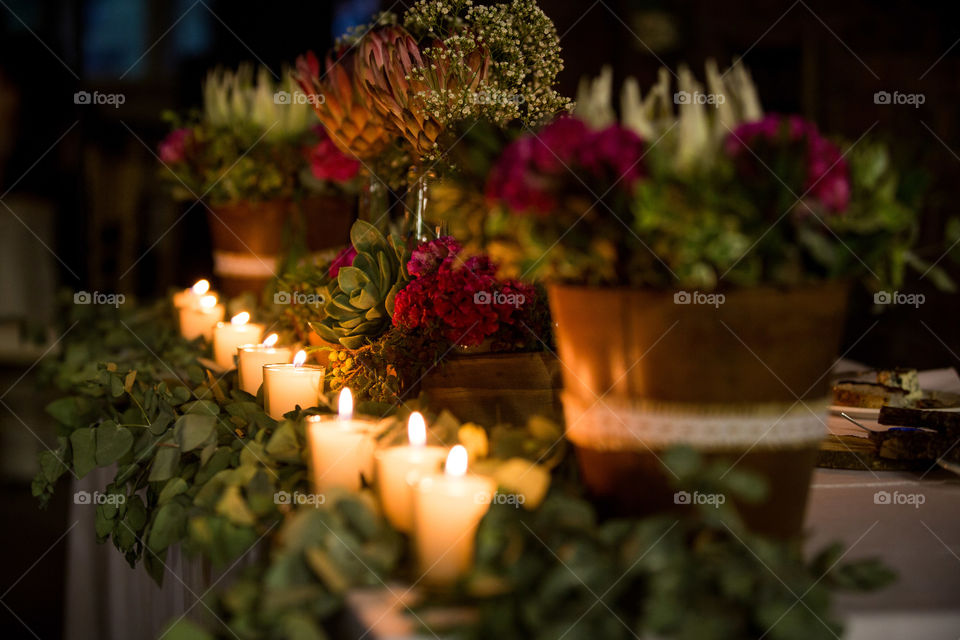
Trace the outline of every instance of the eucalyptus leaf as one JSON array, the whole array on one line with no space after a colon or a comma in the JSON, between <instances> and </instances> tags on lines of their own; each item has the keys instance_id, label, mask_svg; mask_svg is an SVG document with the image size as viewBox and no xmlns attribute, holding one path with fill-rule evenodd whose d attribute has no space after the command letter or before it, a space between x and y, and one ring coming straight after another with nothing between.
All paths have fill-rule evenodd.
<instances>
[{"instance_id":1,"label":"eucalyptus leaf","mask_svg":"<svg viewBox=\"0 0 960 640\"><path fill-rule=\"evenodd\" d=\"M82 478L93 469L97 467L96 454L96 435L94 429L88 428L74 430L70 435L70 440L73 452L73 463L74 469L78 477Z\"/></svg>"},{"instance_id":2,"label":"eucalyptus leaf","mask_svg":"<svg viewBox=\"0 0 960 640\"><path fill-rule=\"evenodd\" d=\"M214 437L217 420L214 415L191 413L178 418L174 427L174 439L184 452L192 450L211 441Z\"/></svg>"},{"instance_id":3,"label":"eucalyptus leaf","mask_svg":"<svg viewBox=\"0 0 960 640\"><path fill-rule=\"evenodd\" d=\"M111 420L100 425L96 430L96 462L98 466L107 466L118 460L131 450L134 439L133 435L128 428L121 427Z\"/></svg>"}]
</instances>

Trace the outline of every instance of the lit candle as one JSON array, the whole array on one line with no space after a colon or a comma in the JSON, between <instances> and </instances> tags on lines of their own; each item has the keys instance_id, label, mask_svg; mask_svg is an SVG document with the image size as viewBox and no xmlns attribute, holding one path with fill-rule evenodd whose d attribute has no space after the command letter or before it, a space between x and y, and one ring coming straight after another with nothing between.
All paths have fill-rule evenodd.
<instances>
[{"instance_id":1,"label":"lit candle","mask_svg":"<svg viewBox=\"0 0 960 640\"><path fill-rule=\"evenodd\" d=\"M363 475L370 477L372 469L373 447L372 431L376 424L373 420L354 417L352 393L345 387L339 397L339 411L337 416L311 416L308 420L308 434L311 448L312 470L315 490L321 492L333 487L338 487L356 491L360 489Z\"/></svg>"},{"instance_id":2,"label":"lit candle","mask_svg":"<svg viewBox=\"0 0 960 640\"><path fill-rule=\"evenodd\" d=\"M269 364L263 365L264 402L266 413L276 420L281 420L284 414L295 409L298 405L304 409L316 406L323 383L325 368L318 365L305 364L306 352L302 350L295 355L292 364Z\"/></svg>"},{"instance_id":3,"label":"lit candle","mask_svg":"<svg viewBox=\"0 0 960 640\"><path fill-rule=\"evenodd\" d=\"M384 512L390 523L398 530L410 533L413 528L412 501L413 487L423 476L436 474L447 455L449 449L438 446L426 446L426 426L422 415L417 411L410 415L408 423L408 445L394 446L378 451L375 456L376 479L378 492Z\"/></svg>"},{"instance_id":4,"label":"lit candle","mask_svg":"<svg viewBox=\"0 0 960 640\"><path fill-rule=\"evenodd\" d=\"M192 287L175 293L173 298L174 306L178 309L191 306L197 306L201 298L208 293L210 286L209 280L201 279L195 283Z\"/></svg>"},{"instance_id":5,"label":"lit candle","mask_svg":"<svg viewBox=\"0 0 960 640\"><path fill-rule=\"evenodd\" d=\"M263 325L249 322L250 314L244 311L234 316L229 323L219 322L215 325L214 336L214 359L219 366L225 369L234 369L234 357L239 346L259 341L264 329Z\"/></svg>"},{"instance_id":6,"label":"lit candle","mask_svg":"<svg viewBox=\"0 0 960 640\"><path fill-rule=\"evenodd\" d=\"M448 455L444 473L426 476L416 485L413 497L414 542L418 566L423 580L429 584L448 584L454 582L471 568L474 556L476 529L481 519L488 509L496 486L491 478L475 475L467 475L467 450L461 445L455 445Z\"/></svg>"},{"instance_id":7,"label":"lit candle","mask_svg":"<svg viewBox=\"0 0 960 640\"><path fill-rule=\"evenodd\" d=\"M241 390L255 396L263 381L263 366L269 364L284 364L292 362L293 353L291 347L281 347L275 346L279 336L273 332L260 344L245 344L237 347L239 382Z\"/></svg>"},{"instance_id":8,"label":"lit candle","mask_svg":"<svg viewBox=\"0 0 960 640\"><path fill-rule=\"evenodd\" d=\"M209 341L212 337L213 329L216 324L223 319L225 312L225 307L218 303L216 296L212 295L207 295L200 298L196 306L181 307L179 311L181 333L184 338L192 340L202 336Z\"/></svg>"}]
</instances>

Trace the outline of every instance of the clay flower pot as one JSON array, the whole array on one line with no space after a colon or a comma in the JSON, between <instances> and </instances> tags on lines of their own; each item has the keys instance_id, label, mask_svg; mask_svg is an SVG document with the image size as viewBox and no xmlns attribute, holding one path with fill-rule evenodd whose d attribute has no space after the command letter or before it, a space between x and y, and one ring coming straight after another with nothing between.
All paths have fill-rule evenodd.
<instances>
[{"instance_id":1,"label":"clay flower pot","mask_svg":"<svg viewBox=\"0 0 960 640\"><path fill-rule=\"evenodd\" d=\"M285 198L260 202L234 201L211 207L208 215L213 245L214 273L218 276L222 290L231 297L247 292L260 293L268 282L277 275L276 270L285 249L285 234L289 234L291 222L295 220L294 233L301 234L310 252L335 252L349 241L349 229L355 217L355 200L343 197L318 195L307 198L298 204Z\"/></svg>"},{"instance_id":2,"label":"clay flower pot","mask_svg":"<svg viewBox=\"0 0 960 640\"><path fill-rule=\"evenodd\" d=\"M710 457L723 457L735 465L762 473L771 487L766 501L759 505L738 505L746 521L756 530L786 536L800 532L813 465L825 428L829 372L838 352L845 316L848 287L844 282L785 289L762 287L726 292L722 298L691 292L667 292L651 290L552 286L549 293L564 381L563 403L568 438L575 445L584 481L599 502L615 512L637 514L676 507L668 476L659 461L660 452L672 445L689 444Z\"/></svg>"}]
</instances>

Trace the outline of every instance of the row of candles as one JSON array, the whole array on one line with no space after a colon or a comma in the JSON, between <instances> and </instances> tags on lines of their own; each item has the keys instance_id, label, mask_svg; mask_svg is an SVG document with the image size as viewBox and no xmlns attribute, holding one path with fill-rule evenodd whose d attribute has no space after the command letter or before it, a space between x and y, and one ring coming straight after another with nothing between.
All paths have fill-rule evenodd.
<instances>
[{"instance_id":1,"label":"row of candles","mask_svg":"<svg viewBox=\"0 0 960 640\"><path fill-rule=\"evenodd\" d=\"M310 445L313 486L321 493L335 487L356 491L362 487L362 478L373 479L386 517L396 529L412 535L418 564L425 582L439 584L452 582L469 569L473 562L475 529L488 508L497 484L490 478L467 473L468 455L464 446L444 447L427 445L427 428L421 413L413 412L408 421L408 444L376 450L374 437L377 420L354 415L352 393L346 388L340 394L337 416L308 416L306 430ZM272 334L260 342L265 327L251 322L246 311L233 317L229 323L223 321L225 310L204 280L173 297L179 312L181 332L188 340L203 336L213 341L215 362L225 369L233 369L235 356L241 390L254 395L263 387L265 412L277 421L298 406L308 408L316 406L323 386L324 366L306 364L306 352L276 344L278 335Z\"/></svg>"}]
</instances>

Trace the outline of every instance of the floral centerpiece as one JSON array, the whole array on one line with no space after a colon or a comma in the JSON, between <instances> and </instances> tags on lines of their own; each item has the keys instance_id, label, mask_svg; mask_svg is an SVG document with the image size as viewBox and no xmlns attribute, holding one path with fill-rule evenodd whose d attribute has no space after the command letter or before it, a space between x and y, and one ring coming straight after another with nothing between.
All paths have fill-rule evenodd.
<instances>
[{"instance_id":1,"label":"floral centerpiece","mask_svg":"<svg viewBox=\"0 0 960 640\"><path fill-rule=\"evenodd\" d=\"M505 151L488 182L488 197L501 208L487 224L495 237L489 250L518 276L546 278L564 372L564 405L569 437L577 446L586 482L599 495L628 510L658 508L672 503L658 470L656 451L681 441L771 474L772 493L766 508L752 511L756 525L785 534L800 529L809 477L823 429L828 373L839 349L849 281L864 276L876 286L898 285L909 259L918 210L901 192L883 147L868 140L847 147L822 135L814 124L797 116L764 115L743 64L722 75L709 63L706 89L683 67L674 92L667 73L642 101L634 83L626 85L620 124L610 108L609 81L585 86L579 113L514 141ZM640 482L649 488L642 496L629 489Z\"/></svg>"},{"instance_id":2,"label":"floral centerpiece","mask_svg":"<svg viewBox=\"0 0 960 640\"><path fill-rule=\"evenodd\" d=\"M326 57L323 68L312 52L298 58L296 78L306 92L326 98L314 101L316 113L339 147L362 161L376 188L403 182L397 177L399 167L410 182L417 184L410 207L420 239L425 220L426 179L436 174L436 168L453 169L448 154L479 121L493 123L497 128L538 126L572 105L555 91L556 76L563 66L555 27L533 0L517 0L486 6L462 0L422 1L414 3L401 17L385 12L373 23L345 36ZM369 217L376 220L384 213L380 210Z\"/></svg>"},{"instance_id":3,"label":"floral centerpiece","mask_svg":"<svg viewBox=\"0 0 960 640\"><path fill-rule=\"evenodd\" d=\"M352 214L351 199L357 188L358 163L335 147L323 129L314 124L309 105L294 99L293 82L288 78L275 82L268 69L243 65L236 71L217 69L209 73L204 84L202 109L183 118L169 115L175 129L158 146L158 155L164 166L162 174L171 185L174 197L184 200L202 200L207 205L215 248L214 267L228 292L260 288L274 273L279 254L294 247L283 247L282 232L291 225L299 231L293 235L315 251L344 242Z\"/></svg>"}]
</instances>

